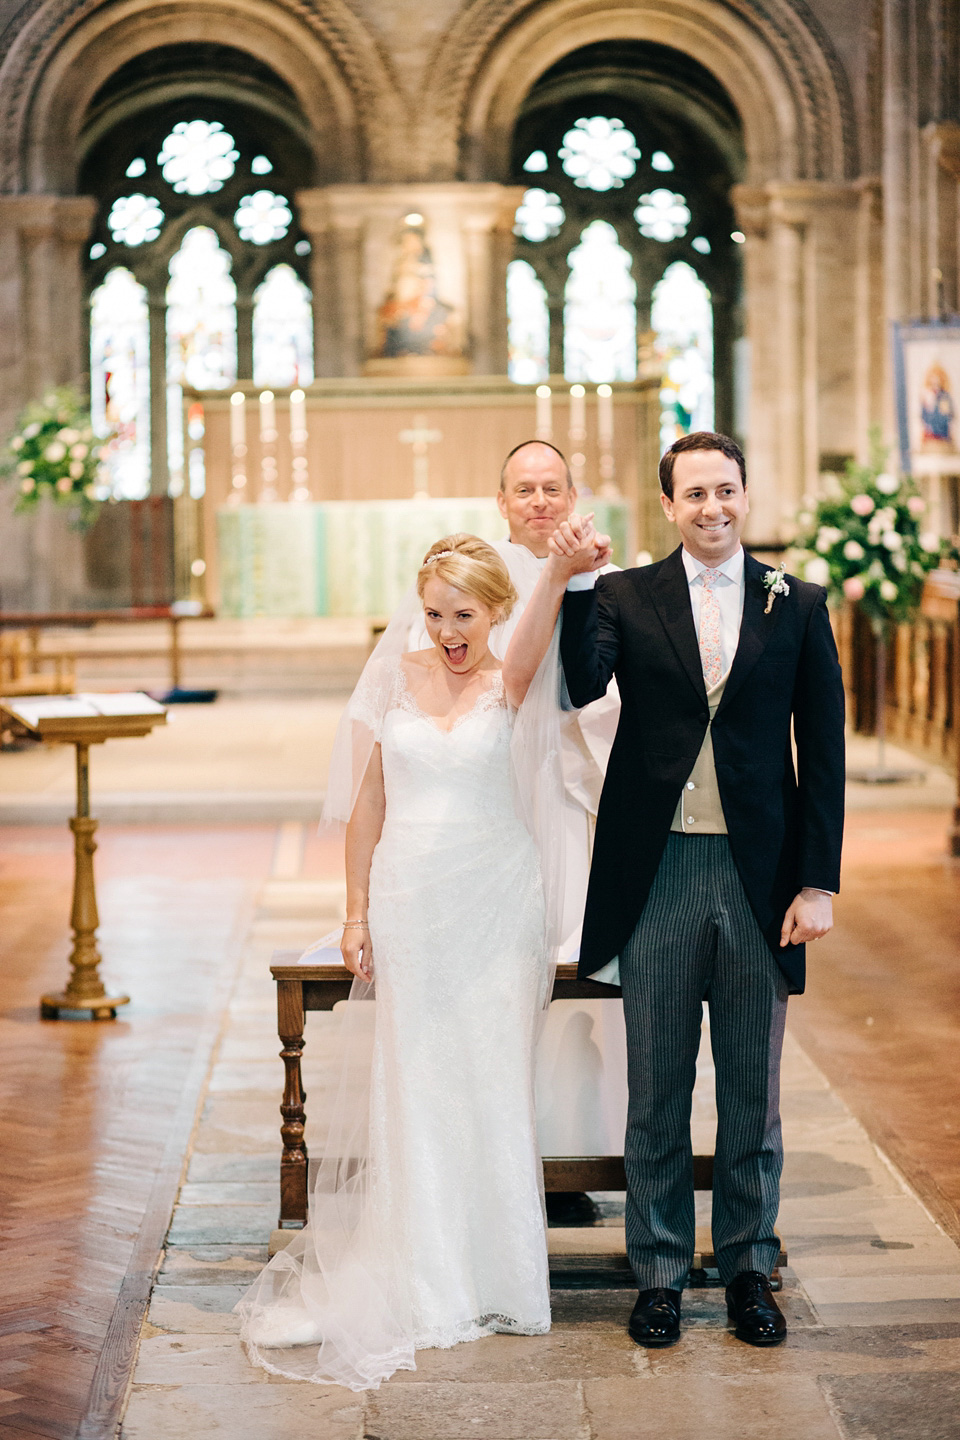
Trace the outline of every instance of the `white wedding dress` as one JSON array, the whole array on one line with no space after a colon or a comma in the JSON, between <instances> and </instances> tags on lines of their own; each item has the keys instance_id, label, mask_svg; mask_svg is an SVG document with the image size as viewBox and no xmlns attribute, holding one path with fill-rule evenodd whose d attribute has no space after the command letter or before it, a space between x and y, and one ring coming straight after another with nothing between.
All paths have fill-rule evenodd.
<instances>
[{"instance_id":1,"label":"white wedding dress","mask_svg":"<svg viewBox=\"0 0 960 1440\"><path fill-rule=\"evenodd\" d=\"M418 707L406 683L403 664L393 662L389 701L368 719L381 744L386 810L370 873L369 920L374 958L376 1004L348 1003L358 1017L354 1039L372 1032L366 1166L340 1164L336 1184L317 1182L308 1228L276 1256L238 1306L250 1357L276 1373L359 1389L374 1387L399 1368L413 1369L415 1349L452 1346L496 1331L540 1335L550 1327L547 1249L534 1105L534 1052L547 981L543 894L534 842L516 814L510 763L512 721L498 671L472 709L445 731ZM363 680L352 701L355 715L364 716ZM346 1062L357 1079L357 1048Z\"/></svg>"}]
</instances>

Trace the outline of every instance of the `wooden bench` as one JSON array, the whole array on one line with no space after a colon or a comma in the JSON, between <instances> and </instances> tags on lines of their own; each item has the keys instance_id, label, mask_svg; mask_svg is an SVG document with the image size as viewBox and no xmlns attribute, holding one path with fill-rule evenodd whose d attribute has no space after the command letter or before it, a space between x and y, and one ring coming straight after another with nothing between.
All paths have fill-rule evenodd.
<instances>
[{"instance_id":1,"label":"wooden bench","mask_svg":"<svg viewBox=\"0 0 960 1440\"><path fill-rule=\"evenodd\" d=\"M305 1137L306 1116L301 1064L305 1041L305 1018L309 1011L327 1011L349 996L352 978L341 963L297 963L297 952L276 951L270 968L277 985L278 1031L285 1070L284 1094L280 1108L282 1148L280 1170L281 1196L278 1226L280 1230L298 1230L306 1224L308 1204L308 1152ZM624 1191L626 1184L623 1155L580 1157L550 1157L543 1160L544 1184L547 1192ZM620 995L619 989L577 978L575 962L558 965L552 999L607 999ZM699 1190L712 1190L713 1155L694 1155L694 1187ZM716 1268L709 1233L698 1233L694 1270L701 1272ZM786 1253L781 1249L779 1265L786 1264Z\"/></svg>"},{"instance_id":2,"label":"wooden bench","mask_svg":"<svg viewBox=\"0 0 960 1440\"><path fill-rule=\"evenodd\" d=\"M180 689L182 674L182 656L180 628L184 620L196 618L211 618L214 613L210 607L196 602L175 602L171 605L137 606L124 609L50 612L0 612L0 630L27 630L32 654L42 661L55 658L40 649L39 639L41 630L48 627L65 628L89 628L99 624L139 624L150 621L166 622L168 626L168 652L171 690ZM141 650L135 647L126 649L112 649L110 653L115 658L141 655ZM25 692L0 685L0 693L13 695ZM69 692L44 690L29 693L65 693Z\"/></svg>"}]
</instances>

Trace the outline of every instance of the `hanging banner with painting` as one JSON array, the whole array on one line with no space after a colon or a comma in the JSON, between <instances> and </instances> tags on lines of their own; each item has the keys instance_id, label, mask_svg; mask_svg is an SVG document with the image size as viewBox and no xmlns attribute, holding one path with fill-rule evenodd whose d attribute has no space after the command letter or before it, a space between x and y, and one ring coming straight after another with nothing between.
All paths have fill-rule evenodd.
<instances>
[{"instance_id":1,"label":"hanging banner with painting","mask_svg":"<svg viewBox=\"0 0 960 1440\"><path fill-rule=\"evenodd\" d=\"M895 323L894 328L894 359L901 465L903 472L918 475L960 475L960 323Z\"/></svg>"}]
</instances>

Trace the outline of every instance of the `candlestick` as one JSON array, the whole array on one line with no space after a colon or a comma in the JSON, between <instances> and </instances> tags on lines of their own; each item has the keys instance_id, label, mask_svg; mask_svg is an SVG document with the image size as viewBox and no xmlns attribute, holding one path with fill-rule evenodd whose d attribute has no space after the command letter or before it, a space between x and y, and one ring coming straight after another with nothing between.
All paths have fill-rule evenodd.
<instances>
[{"instance_id":1,"label":"candlestick","mask_svg":"<svg viewBox=\"0 0 960 1440\"><path fill-rule=\"evenodd\" d=\"M293 483L292 500L298 502L308 501L310 497L308 473L308 463L306 455L307 427L305 397L303 390L297 389L290 393L290 438L292 454Z\"/></svg>"},{"instance_id":2,"label":"candlestick","mask_svg":"<svg viewBox=\"0 0 960 1440\"><path fill-rule=\"evenodd\" d=\"M247 485L246 464L247 447L246 441L245 394L239 391L233 393L230 398L230 428L232 493L230 499L234 504L240 504L243 498L241 493Z\"/></svg>"},{"instance_id":3,"label":"candlestick","mask_svg":"<svg viewBox=\"0 0 960 1440\"><path fill-rule=\"evenodd\" d=\"M539 385L536 390L536 424L535 435L538 440L552 441L553 432L552 421L552 393L549 385Z\"/></svg>"},{"instance_id":4,"label":"candlestick","mask_svg":"<svg viewBox=\"0 0 960 1440\"><path fill-rule=\"evenodd\" d=\"M598 440L601 450L612 450L614 430L613 401L612 387L607 384L600 384L597 389Z\"/></svg>"},{"instance_id":5,"label":"candlestick","mask_svg":"<svg viewBox=\"0 0 960 1440\"><path fill-rule=\"evenodd\" d=\"M270 503L278 498L276 489L278 473L276 454L276 443L277 439L275 397L273 391L265 390L259 395L260 413L261 476L261 491L259 499L261 503Z\"/></svg>"},{"instance_id":6,"label":"candlestick","mask_svg":"<svg viewBox=\"0 0 960 1440\"><path fill-rule=\"evenodd\" d=\"M586 424L585 387L579 383L570 387L569 432L569 438L572 446L582 443L586 437Z\"/></svg>"}]
</instances>

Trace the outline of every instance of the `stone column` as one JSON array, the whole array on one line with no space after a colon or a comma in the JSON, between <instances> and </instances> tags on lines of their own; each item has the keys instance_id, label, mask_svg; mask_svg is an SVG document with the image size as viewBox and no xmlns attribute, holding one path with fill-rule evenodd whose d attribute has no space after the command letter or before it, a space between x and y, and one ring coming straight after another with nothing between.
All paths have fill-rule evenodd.
<instances>
[{"instance_id":1,"label":"stone column","mask_svg":"<svg viewBox=\"0 0 960 1440\"><path fill-rule=\"evenodd\" d=\"M856 237L861 194L857 186L813 181L736 187L734 197L739 221L746 237L746 330L751 342L750 458L752 474L775 475L776 481L762 497L755 492L750 505L762 513L752 516L750 534L756 539L776 539L782 533L786 514L798 505L804 493L816 493L822 454L837 456L857 453L859 436L856 428L857 256L851 237Z\"/></svg>"},{"instance_id":2,"label":"stone column","mask_svg":"<svg viewBox=\"0 0 960 1440\"><path fill-rule=\"evenodd\" d=\"M169 486L167 431L166 347L166 309L165 286L162 282L157 290L151 287L148 293L149 353L150 381L150 493L154 496L167 495Z\"/></svg>"},{"instance_id":3,"label":"stone column","mask_svg":"<svg viewBox=\"0 0 960 1440\"><path fill-rule=\"evenodd\" d=\"M522 188L487 184L439 183L399 185L336 185L297 193L301 226L311 239L317 376L361 374L374 348L377 311L388 293L397 237L408 214L420 215L436 269L439 298L453 307L453 326L460 343L464 368L480 374L506 372L506 268L511 255L510 232Z\"/></svg>"},{"instance_id":4,"label":"stone column","mask_svg":"<svg viewBox=\"0 0 960 1440\"><path fill-rule=\"evenodd\" d=\"M738 184L732 194L738 226L744 234L744 314L750 390L746 399L746 446L751 508L748 524L748 538L761 543L776 539L780 533L779 492L778 412L780 339L774 311L775 273L771 236L770 197L764 188Z\"/></svg>"},{"instance_id":5,"label":"stone column","mask_svg":"<svg viewBox=\"0 0 960 1440\"><path fill-rule=\"evenodd\" d=\"M923 134L926 156L927 219L926 313L934 317L942 310L953 315L960 309L960 258L958 251L960 242L960 125L953 121L933 123L925 127Z\"/></svg>"},{"instance_id":6,"label":"stone column","mask_svg":"<svg viewBox=\"0 0 960 1440\"><path fill-rule=\"evenodd\" d=\"M238 289L236 305L237 325L237 380L253 380L253 295Z\"/></svg>"},{"instance_id":7,"label":"stone column","mask_svg":"<svg viewBox=\"0 0 960 1440\"><path fill-rule=\"evenodd\" d=\"M856 456L864 464L869 457L869 435L872 425L883 425L890 365L883 298L882 198L880 179L866 178L857 182L859 201L856 219L856 259L854 317L854 421Z\"/></svg>"},{"instance_id":8,"label":"stone column","mask_svg":"<svg viewBox=\"0 0 960 1440\"><path fill-rule=\"evenodd\" d=\"M96 209L94 198L24 195L0 197L0 255L3 259L0 310L4 334L0 419L5 427L27 399L39 397L47 387L66 384L81 385L90 367L84 343L82 248L90 234Z\"/></svg>"}]
</instances>

